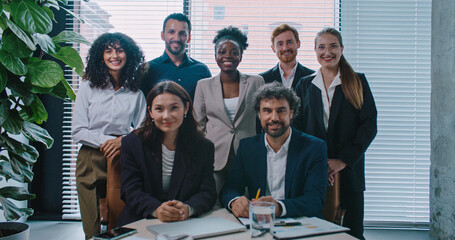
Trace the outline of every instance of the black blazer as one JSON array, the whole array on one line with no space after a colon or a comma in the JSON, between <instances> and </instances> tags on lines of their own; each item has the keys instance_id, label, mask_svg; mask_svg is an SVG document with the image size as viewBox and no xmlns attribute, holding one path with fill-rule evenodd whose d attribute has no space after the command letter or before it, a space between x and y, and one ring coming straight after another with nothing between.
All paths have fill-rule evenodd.
<instances>
[{"instance_id":1,"label":"black blazer","mask_svg":"<svg viewBox=\"0 0 455 240\"><path fill-rule=\"evenodd\" d=\"M331 105L329 122L327 132L325 129L323 121L323 106L320 88L311 83L315 76L308 76L302 79L296 87L295 91L302 101L301 107L293 123L294 127L304 132L322 139L327 142L328 154L328 159L335 158L340 159L347 164L347 167L341 171L341 192L360 192L365 190L365 172L364 170L365 158L364 154L368 147L375 137L377 132L377 112L374 99L364 74L358 73L362 83L364 100L362 108L358 110L351 104L347 101L340 85L336 87Z\"/></svg>"},{"instance_id":2,"label":"black blazer","mask_svg":"<svg viewBox=\"0 0 455 240\"><path fill-rule=\"evenodd\" d=\"M282 83L282 81L279 68L279 62L276 66L269 70L263 73L259 74L259 75L263 77L266 84L271 83L275 81ZM314 71L306 67L305 67L299 63L296 64L298 64L294 78L292 85L292 89L294 89L301 78L312 74Z\"/></svg>"},{"instance_id":3,"label":"black blazer","mask_svg":"<svg viewBox=\"0 0 455 240\"><path fill-rule=\"evenodd\" d=\"M161 146L154 147L153 149L148 145L144 144L141 138L134 133L130 133L122 139L121 156L121 198L125 202L125 206L119 218L117 225L121 226L128 223L151 216L151 213L157 209L163 202L170 200L179 200L191 206L195 211L195 215L199 215L210 210L214 206L217 196L213 174L214 154L214 144L201 136L192 140L192 147L185 148L190 150L183 151L181 147L177 146L169 190L167 193L163 192L162 185L162 159Z\"/></svg>"}]
</instances>

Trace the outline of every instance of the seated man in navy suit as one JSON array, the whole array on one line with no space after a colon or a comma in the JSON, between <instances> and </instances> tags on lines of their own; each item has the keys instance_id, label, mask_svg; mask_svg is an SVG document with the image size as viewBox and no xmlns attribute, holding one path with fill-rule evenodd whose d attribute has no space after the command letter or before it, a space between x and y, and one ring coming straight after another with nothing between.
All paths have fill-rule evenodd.
<instances>
[{"instance_id":1,"label":"seated man in navy suit","mask_svg":"<svg viewBox=\"0 0 455 240\"><path fill-rule=\"evenodd\" d=\"M254 101L254 107L258 115L265 133L241 140L237 151L236 158L231 168L225 185L220 193L220 202L227 208L231 210L236 217L249 217L249 202L255 197L257 190L261 188L259 201L274 202L276 209L275 216L279 217L322 216L328 177L327 170L328 166L327 162L326 145L324 141L291 128L290 124L300 104L300 100L292 90L285 87L279 83L271 83L263 86L257 91ZM244 196L245 188L249 191L249 197Z\"/></svg>"}]
</instances>

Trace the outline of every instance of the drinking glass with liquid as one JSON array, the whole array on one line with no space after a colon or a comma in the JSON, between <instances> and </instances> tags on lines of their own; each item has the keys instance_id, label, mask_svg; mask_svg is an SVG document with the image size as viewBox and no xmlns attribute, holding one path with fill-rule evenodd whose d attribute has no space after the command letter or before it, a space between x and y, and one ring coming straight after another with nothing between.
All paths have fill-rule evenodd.
<instances>
[{"instance_id":1,"label":"drinking glass with liquid","mask_svg":"<svg viewBox=\"0 0 455 240\"><path fill-rule=\"evenodd\" d=\"M249 208L250 228L251 236L252 238L265 237L268 235L268 238L272 236L275 217L275 204L271 202L254 201L249 204Z\"/></svg>"}]
</instances>

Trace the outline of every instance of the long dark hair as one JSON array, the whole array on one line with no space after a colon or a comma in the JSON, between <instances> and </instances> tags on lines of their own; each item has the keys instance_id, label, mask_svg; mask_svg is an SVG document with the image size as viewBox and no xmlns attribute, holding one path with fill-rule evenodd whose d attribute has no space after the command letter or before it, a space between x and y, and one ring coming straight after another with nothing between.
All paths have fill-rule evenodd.
<instances>
[{"instance_id":1,"label":"long dark hair","mask_svg":"<svg viewBox=\"0 0 455 240\"><path fill-rule=\"evenodd\" d=\"M360 109L363 104L363 88L360 79L351 66L342 54L339 63L340 72L341 76L341 84L343 92L346 98L356 109ZM330 34L336 37L339 41L341 48L343 45L342 38L340 32L333 28L328 27L323 29L316 34L315 41L315 49L316 47L317 41L320 36L324 34Z\"/></svg>"},{"instance_id":2,"label":"long dark hair","mask_svg":"<svg viewBox=\"0 0 455 240\"><path fill-rule=\"evenodd\" d=\"M165 93L169 93L178 97L182 100L184 107L188 102L188 111L179 129L177 137L177 148L182 149L184 151L191 150L191 146L193 146L195 138L204 136L200 130L197 122L194 117L191 99L188 93L178 84L172 81L164 81L157 84L148 94L146 99L147 105L147 109L151 108L154 99L159 95ZM141 137L146 146L161 148L161 144L163 143L163 132L158 128L156 126L150 114L148 113L140 128L134 131L139 137Z\"/></svg>"},{"instance_id":3,"label":"long dark hair","mask_svg":"<svg viewBox=\"0 0 455 240\"><path fill-rule=\"evenodd\" d=\"M104 62L104 50L110 46L113 47L118 44L122 47L127 57L126 63L121 71L118 86L123 86L133 91L138 91L138 84L135 77L135 73L140 64L144 62L144 54L132 38L122 33L105 33L99 36L92 44L87 57L87 65L82 79L89 80L91 86L103 89L107 87L109 82L115 87L115 83L110 73L108 68Z\"/></svg>"}]
</instances>

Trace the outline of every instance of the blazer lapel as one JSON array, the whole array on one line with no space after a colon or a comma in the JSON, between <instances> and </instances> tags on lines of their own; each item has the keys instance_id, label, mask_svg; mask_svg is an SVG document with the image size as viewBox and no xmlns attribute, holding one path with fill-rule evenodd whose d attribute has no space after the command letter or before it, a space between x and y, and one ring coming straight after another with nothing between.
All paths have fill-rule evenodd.
<instances>
[{"instance_id":1,"label":"blazer lapel","mask_svg":"<svg viewBox=\"0 0 455 240\"><path fill-rule=\"evenodd\" d=\"M234 124L241 116L239 115L244 112L243 110L245 107L245 101L244 101L248 87L248 85L247 76L239 72L239 97L236 111L234 119Z\"/></svg>"},{"instance_id":2,"label":"blazer lapel","mask_svg":"<svg viewBox=\"0 0 455 240\"><path fill-rule=\"evenodd\" d=\"M217 116L219 116L221 120L225 122L228 126L232 124L227 114L223 98L223 91L221 83L220 74L219 74L214 78L213 85L213 89L211 89L214 102L215 107L218 112ZM205 104L209 104L211 103L207 103Z\"/></svg>"},{"instance_id":3,"label":"blazer lapel","mask_svg":"<svg viewBox=\"0 0 455 240\"><path fill-rule=\"evenodd\" d=\"M265 196L268 188L267 179L267 150L265 146L265 138L264 134L259 135L260 139L259 140L259 145L257 149L257 154L258 154L257 158L253 160L254 162L252 165L256 167L256 170L252 169L250 170L256 172L256 178L254 179L258 179L257 185L258 185L261 190L261 196ZM257 189L248 189L251 198L255 197Z\"/></svg>"},{"instance_id":4,"label":"blazer lapel","mask_svg":"<svg viewBox=\"0 0 455 240\"><path fill-rule=\"evenodd\" d=\"M296 86L302 76L303 72L302 73L303 69L301 68L303 68L301 64L299 63L297 63L297 67L296 70L292 84L292 85L291 89L295 89Z\"/></svg>"},{"instance_id":5,"label":"blazer lapel","mask_svg":"<svg viewBox=\"0 0 455 240\"><path fill-rule=\"evenodd\" d=\"M150 173L151 175L152 176L157 176L156 178L152 177L151 177L149 178L153 181L149 184L154 186L154 188L158 189L160 194L159 199L163 199L166 197L163 195L162 182L162 177L161 150L157 153L161 155L156 155L152 154L152 152L150 148L146 147L143 148L145 159L145 163L146 167L145 171Z\"/></svg>"},{"instance_id":6,"label":"blazer lapel","mask_svg":"<svg viewBox=\"0 0 455 240\"><path fill-rule=\"evenodd\" d=\"M177 196L180 191L181 186L185 178L186 174L186 170L183 157L184 158L183 154L179 151L176 151L173 167L168 193L168 199L172 200L177 198Z\"/></svg>"},{"instance_id":7,"label":"blazer lapel","mask_svg":"<svg viewBox=\"0 0 455 240\"><path fill-rule=\"evenodd\" d=\"M278 81L279 83L283 83L282 79L281 78L280 70L279 67L280 69L279 63L278 63L273 70L273 75L274 81Z\"/></svg>"},{"instance_id":8,"label":"blazer lapel","mask_svg":"<svg viewBox=\"0 0 455 240\"><path fill-rule=\"evenodd\" d=\"M287 198L291 195L289 195L290 187L292 183L293 175L296 169L296 164L298 161L299 156L298 151L299 147L298 145L298 141L295 139L296 137L295 129L293 129L289 145L288 153L287 155L285 179L285 198Z\"/></svg>"},{"instance_id":9,"label":"blazer lapel","mask_svg":"<svg viewBox=\"0 0 455 240\"><path fill-rule=\"evenodd\" d=\"M310 96L311 102L310 109L313 113L314 116L320 132L326 134L326 130L324 125L323 116L323 110L322 99L321 90L313 84L311 84Z\"/></svg>"}]
</instances>

